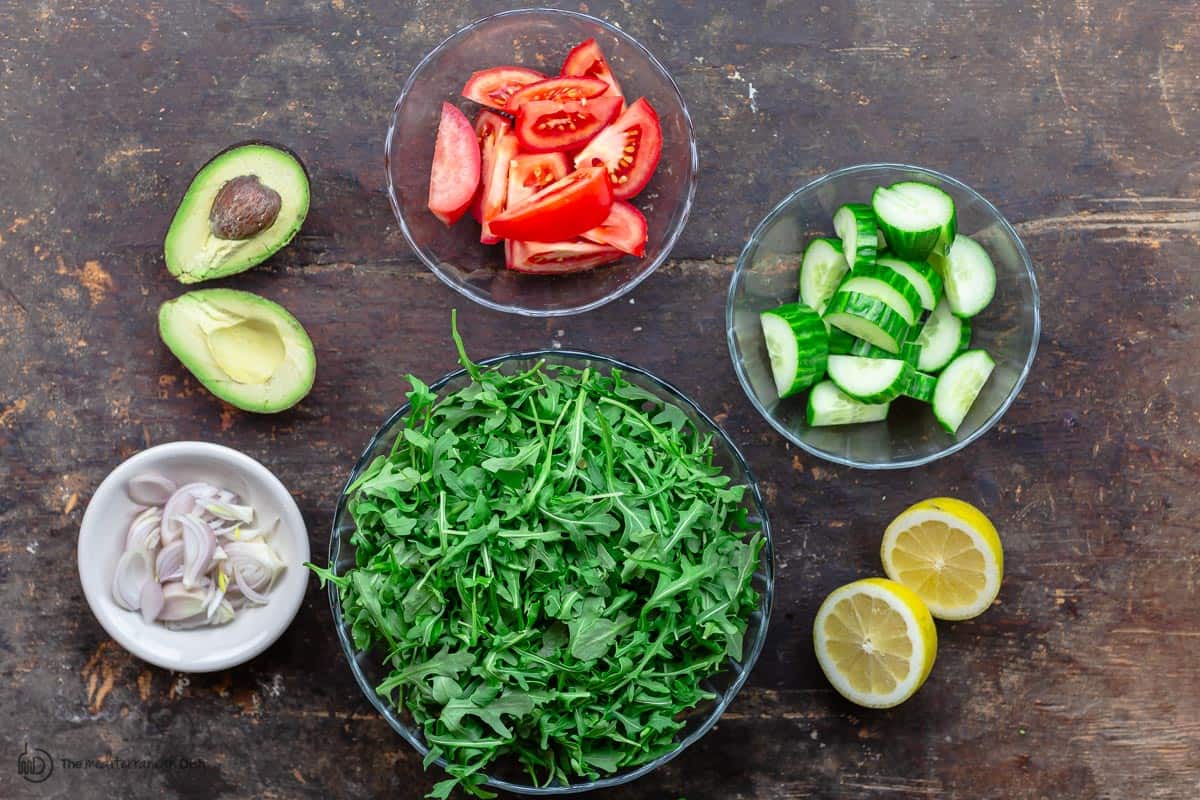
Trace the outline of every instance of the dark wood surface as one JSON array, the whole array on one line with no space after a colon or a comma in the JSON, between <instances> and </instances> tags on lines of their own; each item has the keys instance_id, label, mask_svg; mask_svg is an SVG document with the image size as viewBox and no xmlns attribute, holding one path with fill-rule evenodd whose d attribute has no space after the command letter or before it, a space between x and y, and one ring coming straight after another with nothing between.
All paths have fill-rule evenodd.
<instances>
[{"instance_id":1,"label":"dark wood surface","mask_svg":"<svg viewBox=\"0 0 1200 800\"><path fill-rule=\"evenodd\" d=\"M555 343L605 351L663 374L719 417L763 479L777 533L778 605L767 647L747 687L712 734L663 770L609 796L616 798L1184 798L1200 794L1199 383L1196 374L1200 216L1200 17L1191 3L1063 2L854 3L602 2L572 5L615 21L653 49L676 76L696 118L703 173L694 213L671 261L627 299L581 317L540 322L469 308L461 327L478 356ZM277 644L251 663L221 674L186 677L147 666L109 640L86 608L73 560L80 516L95 486L121 459L151 444L194 437L229 444L265 462L297 495L317 554L325 550L335 496L363 443L402 396L406 371L431 381L453 367L447 308L466 305L411 257L383 194L382 136L397 89L415 62L447 33L497 7L487 3L226 0L110 3L0 0L0 675L0 797L417 798L437 780L360 696L334 638L326 596L312 584L296 622ZM836 468L788 447L755 413L736 384L723 339L723 302L733 262L752 226L782 196L807 179L848 163L892 159L937 167L979 188L1014 221L1039 267L1045 333L1030 382L998 428L963 452L924 469L878 474ZM253 136L284 140L304 155L313 177L313 208L299 239L265 266L224 283L282 300L307 326L318 350L318 384L297 410L266 418L224 407L195 383L156 338L155 308L181 291L162 266L161 236L192 171L226 143ZM945 492L979 504L1000 526L1008 571L998 605L974 622L940 626L939 660L926 687L899 710L870 713L839 699L819 673L809 638L817 604L835 585L878 572L877 547L884 524L911 501ZM60 770L38 786L18 778L15 760L26 743L60 758L204 758L201 770Z\"/></svg>"}]
</instances>

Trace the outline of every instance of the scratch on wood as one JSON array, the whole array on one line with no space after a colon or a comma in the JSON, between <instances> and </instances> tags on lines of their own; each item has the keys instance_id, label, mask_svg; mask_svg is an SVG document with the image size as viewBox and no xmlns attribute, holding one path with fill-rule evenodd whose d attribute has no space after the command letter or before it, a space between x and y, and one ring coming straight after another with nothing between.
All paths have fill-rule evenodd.
<instances>
[{"instance_id":1,"label":"scratch on wood","mask_svg":"<svg viewBox=\"0 0 1200 800\"><path fill-rule=\"evenodd\" d=\"M1158 55L1157 66L1158 68L1155 77L1160 90L1163 105L1169 119L1172 128L1178 133L1182 135L1186 135L1186 131L1180 124L1171 102L1168 96L1168 89L1165 75L1164 64L1164 56L1161 50Z\"/></svg>"},{"instance_id":2,"label":"scratch on wood","mask_svg":"<svg viewBox=\"0 0 1200 800\"><path fill-rule=\"evenodd\" d=\"M27 317L29 311L19 296L8 287L0 284L0 288Z\"/></svg>"},{"instance_id":3,"label":"scratch on wood","mask_svg":"<svg viewBox=\"0 0 1200 800\"><path fill-rule=\"evenodd\" d=\"M1065 94L1057 66L1053 66L1051 70L1059 96L1064 106L1071 111L1077 111L1078 109L1069 102Z\"/></svg>"},{"instance_id":4,"label":"scratch on wood","mask_svg":"<svg viewBox=\"0 0 1200 800\"><path fill-rule=\"evenodd\" d=\"M109 153L104 159L104 165L108 167L112 167L123 161L142 155L162 152L160 147L134 146L116 150Z\"/></svg>"},{"instance_id":5,"label":"scratch on wood","mask_svg":"<svg viewBox=\"0 0 1200 800\"><path fill-rule=\"evenodd\" d=\"M1023 235L1033 236L1060 231L1065 228L1080 230L1101 230L1117 228L1133 228L1192 231L1200 233L1200 212L1186 211L1104 212L1081 211L1074 214L1036 219L1018 223L1013 226Z\"/></svg>"}]
</instances>

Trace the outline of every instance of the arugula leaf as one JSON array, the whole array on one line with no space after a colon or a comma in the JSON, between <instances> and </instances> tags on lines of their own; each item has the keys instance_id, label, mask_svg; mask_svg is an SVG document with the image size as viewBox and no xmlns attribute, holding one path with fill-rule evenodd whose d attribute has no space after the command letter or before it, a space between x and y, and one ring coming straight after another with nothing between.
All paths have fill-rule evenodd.
<instances>
[{"instance_id":1,"label":"arugula leaf","mask_svg":"<svg viewBox=\"0 0 1200 800\"><path fill-rule=\"evenodd\" d=\"M425 766L443 758L450 777L436 784L428 797L448 798L456 787L476 797L494 796L484 786L489 774L527 773L536 785L593 778L646 763L675 747L692 709L714 698L701 684L742 653L749 617L760 600L753 584L765 542L746 505L748 496L716 463L711 440L698 432L686 409L667 403L620 372L536 364L516 375L472 363L455 329L454 342L468 378L460 390L438 394L413 377L409 411L389 453L372 461L347 489L347 507L354 519L352 566L340 570L309 565L321 581L336 586L355 648L383 657L387 674L376 690L409 716L430 749Z\"/></svg>"},{"instance_id":2,"label":"arugula leaf","mask_svg":"<svg viewBox=\"0 0 1200 800\"><path fill-rule=\"evenodd\" d=\"M443 707L439 720L452 732L463 732L462 722L463 716L470 715L478 718L488 725L495 733L503 737L511 737L514 733L502 722L501 715L520 716L529 714L535 706L534 699L527 693L513 690L482 705L476 705L474 698L461 698L449 700Z\"/></svg>"}]
</instances>

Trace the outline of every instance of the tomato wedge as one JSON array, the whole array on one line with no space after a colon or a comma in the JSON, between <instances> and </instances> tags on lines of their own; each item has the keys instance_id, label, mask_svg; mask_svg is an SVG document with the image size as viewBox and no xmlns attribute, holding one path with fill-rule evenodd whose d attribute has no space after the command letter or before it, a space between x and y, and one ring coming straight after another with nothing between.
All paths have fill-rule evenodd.
<instances>
[{"instance_id":1,"label":"tomato wedge","mask_svg":"<svg viewBox=\"0 0 1200 800\"><path fill-rule=\"evenodd\" d=\"M500 237L494 235L490 227L491 222L504 210L506 202L510 161L518 154L518 144L516 136L511 133L505 133L496 143L491 173L482 177L483 194L482 199L482 219L481 242L485 244L494 244L500 242Z\"/></svg>"},{"instance_id":2,"label":"tomato wedge","mask_svg":"<svg viewBox=\"0 0 1200 800\"><path fill-rule=\"evenodd\" d=\"M648 230L645 218L637 209L627 202L616 199L606 220L600 225L581 234L582 238L595 243L610 246L628 254L640 257L644 256Z\"/></svg>"},{"instance_id":3,"label":"tomato wedge","mask_svg":"<svg viewBox=\"0 0 1200 800\"><path fill-rule=\"evenodd\" d=\"M514 66L503 66L478 71L472 74L462 89L462 96L481 104L502 111L509 97L518 90L527 85L546 80L547 76L537 70Z\"/></svg>"},{"instance_id":4,"label":"tomato wedge","mask_svg":"<svg viewBox=\"0 0 1200 800\"><path fill-rule=\"evenodd\" d=\"M483 223L483 197L487 189L495 161L495 151L497 143L503 135L511 130L511 123L508 118L484 108L477 117L474 129L478 140L481 157L481 168L480 185L472 204L471 211L477 222Z\"/></svg>"},{"instance_id":5,"label":"tomato wedge","mask_svg":"<svg viewBox=\"0 0 1200 800\"><path fill-rule=\"evenodd\" d=\"M509 97L504 110L513 114L525 103L531 101L554 101L563 102L594 98L603 94L610 88L608 84L601 80L593 78L566 76L560 76L524 86Z\"/></svg>"},{"instance_id":6,"label":"tomato wedge","mask_svg":"<svg viewBox=\"0 0 1200 800\"><path fill-rule=\"evenodd\" d=\"M590 38L572 49L564 62L561 72L561 76L579 76L600 79L609 85L608 95L624 99L621 89L609 65L598 44L594 38Z\"/></svg>"},{"instance_id":7,"label":"tomato wedge","mask_svg":"<svg viewBox=\"0 0 1200 800\"><path fill-rule=\"evenodd\" d=\"M512 159L509 166L506 207L516 207L542 189L566 176L571 169L567 156L560 152L539 154L521 154Z\"/></svg>"},{"instance_id":8,"label":"tomato wedge","mask_svg":"<svg viewBox=\"0 0 1200 800\"><path fill-rule=\"evenodd\" d=\"M451 225L458 220L470 205L479 183L481 160L480 151L474 131L466 116L459 109L448 103L443 103L436 139L430 177L428 207L444 224Z\"/></svg>"},{"instance_id":9,"label":"tomato wedge","mask_svg":"<svg viewBox=\"0 0 1200 800\"><path fill-rule=\"evenodd\" d=\"M608 170L616 198L626 200L638 194L648 183L658 164L662 148L662 133L658 117L652 106L643 98L634 103L611 125L594 138L574 159L575 167L603 164Z\"/></svg>"},{"instance_id":10,"label":"tomato wedge","mask_svg":"<svg viewBox=\"0 0 1200 800\"><path fill-rule=\"evenodd\" d=\"M616 248L581 240L546 243L529 242L510 240L506 243L506 265L510 270L532 274L565 274L584 271L620 260L625 254Z\"/></svg>"},{"instance_id":11,"label":"tomato wedge","mask_svg":"<svg viewBox=\"0 0 1200 800\"><path fill-rule=\"evenodd\" d=\"M529 100L518 109L515 130L523 149L529 152L547 152L572 150L583 146L612 122L620 112L621 99L606 96L598 98L564 102Z\"/></svg>"},{"instance_id":12,"label":"tomato wedge","mask_svg":"<svg viewBox=\"0 0 1200 800\"><path fill-rule=\"evenodd\" d=\"M608 217L613 201L612 190L607 171L602 167L588 167L576 171L542 189L517 206L509 208L490 222L491 233L502 238L526 241L553 242L567 240L602 223Z\"/></svg>"}]
</instances>

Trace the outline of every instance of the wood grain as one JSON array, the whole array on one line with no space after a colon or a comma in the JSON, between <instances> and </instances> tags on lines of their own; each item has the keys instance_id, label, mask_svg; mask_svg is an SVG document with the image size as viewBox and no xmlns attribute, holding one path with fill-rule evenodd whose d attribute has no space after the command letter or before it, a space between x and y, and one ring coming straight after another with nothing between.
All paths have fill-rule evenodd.
<instances>
[{"instance_id":1,"label":"wood grain","mask_svg":"<svg viewBox=\"0 0 1200 800\"><path fill-rule=\"evenodd\" d=\"M670 262L626 300L581 317L537 322L470 308L461 325L477 355L554 344L594 349L636 362L674 382L722 421L763 480L777 532L779 588L770 641L748 685L716 730L665 768L608 798L1178 798L1200 793L1200 539L1197 535L1200 391L1196 373L1200 224L1199 18L1190 4L973 0L959 3L595 2L575 6L615 21L654 50L675 75L695 115L703 169L694 214ZM438 780L360 697L335 642L325 597L313 584L293 628L261 658L222 675L188 677L147 667L110 642L86 609L74 566L75 534L91 491L119 460L153 443L197 437L232 445L265 462L297 494L318 553L324 551L335 496L358 450L403 394L407 371L431 381L453 367L447 309L467 307L408 253L383 195L382 136L395 94L412 65L442 37L496 7L485 2L86 2L0 0L0 597L7 612L0 630L1 797L416 798ZM879 475L837 468L787 447L745 401L730 368L723 335L723 301L733 262L752 226L792 188L839 165L892 159L939 168L978 188L1013 220L1038 264L1045 328L1033 376L1000 427L964 452L924 469ZM271 418L247 415L213 400L157 341L155 308L180 291L161 264L161 235L192 170L225 144L253 135L286 141L303 154L313 176L313 207L301 237L264 267L225 282L284 302L311 331L318 353L318 385L297 409ZM899 710L869 713L841 701L819 674L808 637L816 605L837 584L876 572L882 527L908 503L938 492L978 503L1001 527L1009 567L998 605L977 621L940 626L940 657L927 687ZM195 770L59 770L43 785L21 781L11 763L26 743L67 758L204 758Z\"/></svg>"}]
</instances>

